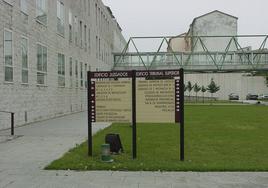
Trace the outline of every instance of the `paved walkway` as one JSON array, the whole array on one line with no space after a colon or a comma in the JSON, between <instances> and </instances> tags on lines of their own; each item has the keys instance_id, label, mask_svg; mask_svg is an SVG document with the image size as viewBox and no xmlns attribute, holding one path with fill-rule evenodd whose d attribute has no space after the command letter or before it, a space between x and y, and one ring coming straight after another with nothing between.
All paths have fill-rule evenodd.
<instances>
[{"instance_id":1,"label":"paved walkway","mask_svg":"<svg viewBox=\"0 0 268 188\"><path fill-rule=\"evenodd\" d=\"M187 172L123 172L101 171L82 172L68 171L46 171L42 169L52 161L58 158L71 148L85 140L87 135L86 122L86 112L72 115L42 122L15 129L15 134L20 136L8 141L4 141L0 142L0 188L85 188L120 188L124 187L131 188L186 188L190 187L207 188L225 188L229 187L262 188L268 188L268 173L209 173ZM107 124L96 124L93 128L95 132L107 126ZM7 135L10 131L0 131L0 135Z\"/></svg>"}]
</instances>

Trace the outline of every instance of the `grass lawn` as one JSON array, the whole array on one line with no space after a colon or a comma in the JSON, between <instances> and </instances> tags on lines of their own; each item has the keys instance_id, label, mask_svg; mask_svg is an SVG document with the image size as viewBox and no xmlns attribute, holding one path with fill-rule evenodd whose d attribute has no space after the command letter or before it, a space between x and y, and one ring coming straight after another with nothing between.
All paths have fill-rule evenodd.
<instances>
[{"instance_id":1,"label":"grass lawn","mask_svg":"<svg viewBox=\"0 0 268 188\"><path fill-rule=\"evenodd\" d=\"M131 127L126 124L114 124L110 127L96 134L93 139L94 145L94 158L87 157L87 145L84 143L71 150L61 158L51 163L46 169L62 169L85 170L127 170L134 171L138 170L163 171L268 171L268 107L262 106L186 106L185 113L185 162L179 161L179 126L175 124L138 124L137 129L137 133L138 149L137 153L138 157L135 161L131 159ZM100 161L100 147L103 142L106 133L119 133L126 153L112 157L116 161L112 163L104 163Z\"/></svg>"},{"instance_id":2,"label":"grass lawn","mask_svg":"<svg viewBox=\"0 0 268 188\"><path fill-rule=\"evenodd\" d=\"M185 104L186 106L189 105L248 105L246 104L242 104L244 103L234 100L235 101L231 100L205 100L203 101L199 100L197 101L193 100L189 101L191 100L185 100Z\"/></svg>"}]
</instances>

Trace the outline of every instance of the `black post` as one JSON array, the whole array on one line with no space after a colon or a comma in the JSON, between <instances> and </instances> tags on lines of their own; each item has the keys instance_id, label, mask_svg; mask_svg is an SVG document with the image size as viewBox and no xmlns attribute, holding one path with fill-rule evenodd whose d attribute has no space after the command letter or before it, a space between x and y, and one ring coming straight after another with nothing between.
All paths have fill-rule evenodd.
<instances>
[{"instance_id":1,"label":"black post","mask_svg":"<svg viewBox=\"0 0 268 188\"><path fill-rule=\"evenodd\" d=\"M87 91L88 95L88 156L92 156L92 119L91 115L92 117L91 111L92 113L92 109L91 92L91 75L89 70L87 73L88 86L87 87L88 93Z\"/></svg>"},{"instance_id":2,"label":"black post","mask_svg":"<svg viewBox=\"0 0 268 188\"><path fill-rule=\"evenodd\" d=\"M137 155L137 151L136 138L136 71L134 70L132 70L132 151L133 159L136 159Z\"/></svg>"},{"instance_id":3,"label":"black post","mask_svg":"<svg viewBox=\"0 0 268 188\"><path fill-rule=\"evenodd\" d=\"M180 69L180 87L179 85L180 89L180 160L183 161L184 161L184 73L183 69Z\"/></svg>"},{"instance_id":4,"label":"black post","mask_svg":"<svg viewBox=\"0 0 268 188\"><path fill-rule=\"evenodd\" d=\"M13 137L14 133L14 113L11 113L11 134Z\"/></svg>"}]
</instances>

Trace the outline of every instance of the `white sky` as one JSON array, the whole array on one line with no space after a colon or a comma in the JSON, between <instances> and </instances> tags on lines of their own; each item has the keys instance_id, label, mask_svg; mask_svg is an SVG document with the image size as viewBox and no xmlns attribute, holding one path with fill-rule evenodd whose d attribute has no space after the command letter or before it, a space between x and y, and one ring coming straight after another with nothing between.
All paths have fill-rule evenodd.
<instances>
[{"instance_id":1,"label":"white sky","mask_svg":"<svg viewBox=\"0 0 268 188\"><path fill-rule=\"evenodd\" d=\"M182 0L109 0L103 0L104 4L110 6L115 16L123 30L123 34L127 40L132 36L141 36L176 35L188 31L190 24L194 18L214 10L218 10L238 17L238 34L268 34L268 0Z\"/></svg>"}]
</instances>

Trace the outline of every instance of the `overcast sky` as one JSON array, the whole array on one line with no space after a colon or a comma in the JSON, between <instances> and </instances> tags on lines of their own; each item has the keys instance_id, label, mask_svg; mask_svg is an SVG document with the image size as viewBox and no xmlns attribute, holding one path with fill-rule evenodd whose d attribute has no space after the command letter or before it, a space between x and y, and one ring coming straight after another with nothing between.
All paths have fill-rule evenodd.
<instances>
[{"instance_id":1,"label":"overcast sky","mask_svg":"<svg viewBox=\"0 0 268 188\"><path fill-rule=\"evenodd\" d=\"M232 15L238 17L238 34L268 34L268 0L182 0L109 0L102 0L106 5L110 6L116 18L123 29L123 33L127 40L130 36L141 36L176 35L188 31L190 24L194 18L214 10L219 10Z\"/></svg>"}]
</instances>

